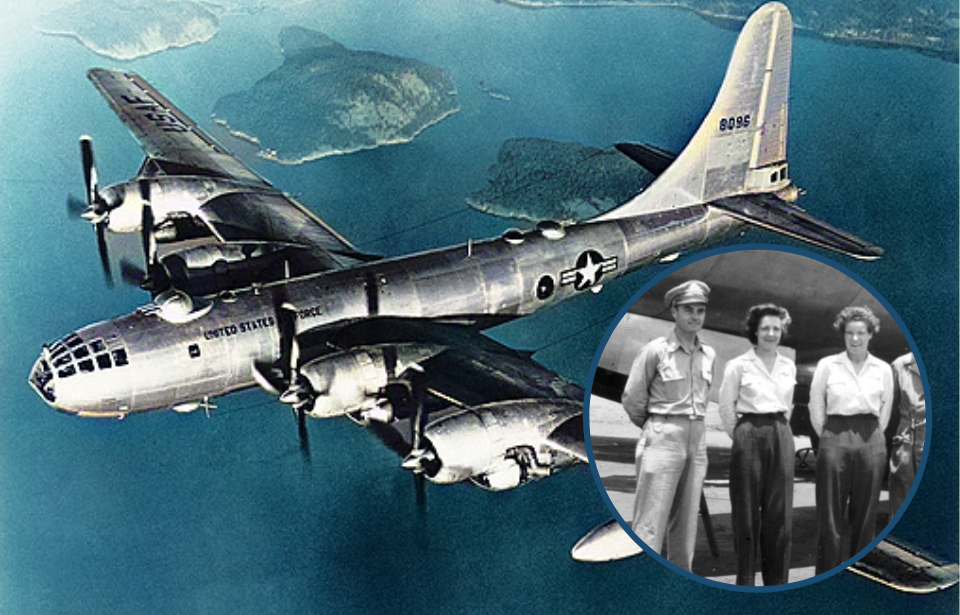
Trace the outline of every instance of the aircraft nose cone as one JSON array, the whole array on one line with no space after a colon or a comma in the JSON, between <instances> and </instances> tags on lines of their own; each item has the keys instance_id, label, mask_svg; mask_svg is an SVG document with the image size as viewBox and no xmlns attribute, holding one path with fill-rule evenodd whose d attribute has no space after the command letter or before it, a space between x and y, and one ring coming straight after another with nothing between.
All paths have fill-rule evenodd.
<instances>
[{"instance_id":1,"label":"aircraft nose cone","mask_svg":"<svg viewBox=\"0 0 960 615\"><path fill-rule=\"evenodd\" d=\"M30 372L29 379L29 383L40 396L50 405L54 405L56 401L55 381L52 369L48 362L45 353L38 358Z\"/></svg>"}]
</instances>

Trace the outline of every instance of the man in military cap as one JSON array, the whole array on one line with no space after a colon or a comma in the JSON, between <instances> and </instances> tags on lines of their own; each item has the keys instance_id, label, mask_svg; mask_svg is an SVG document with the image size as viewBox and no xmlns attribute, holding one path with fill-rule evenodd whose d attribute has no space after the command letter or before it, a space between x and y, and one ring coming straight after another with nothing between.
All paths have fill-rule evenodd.
<instances>
[{"instance_id":1,"label":"man in military cap","mask_svg":"<svg viewBox=\"0 0 960 615\"><path fill-rule=\"evenodd\" d=\"M668 291L664 299L676 324L668 336L655 339L644 347L632 366L622 398L624 408L633 423L644 428L636 449L637 484L632 528L644 543L682 569L691 570L696 538L698 510L707 464L704 420L715 361L715 351L700 340L698 334L704 323L710 288L699 280L691 280Z\"/></svg>"}]
</instances>

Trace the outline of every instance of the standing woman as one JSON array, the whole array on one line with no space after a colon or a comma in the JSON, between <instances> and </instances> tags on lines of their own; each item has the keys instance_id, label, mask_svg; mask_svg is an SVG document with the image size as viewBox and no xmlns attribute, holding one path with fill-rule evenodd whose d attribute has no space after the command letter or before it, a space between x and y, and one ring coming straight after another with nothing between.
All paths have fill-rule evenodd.
<instances>
[{"instance_id":1,"label":"standing woman","mask_svg":"<svg viewBox=\"0 0 960 615\"><path fill-rule=\"evenodd\" d=\"M886 447L884 432L890 417L893 398L893 378L890 365L868 353L871 337L880 330L880 322L867 307L847 307L838 316L833 327L844 336L845 352L819 360L811 386L809 407L812 426L820 438L817 454L816 481L816 501L818 521L818 541L816 575L828 571L865 548L876 536L876 513L886 462ZM850 546L848 554L841 553L841 528L845 511L850 523Z\"/></svg>"},{"instance_id":2,"label":"standing woman","mask_svg":"<svg viewBox=\"0 0 960 615\"><path fill-rule=\"evenodd\" d=\"M796 368L793 362L778 352L778 347L791 321L787 309L771 304L762 304L750 308L743 329L755 348L727 363L719 395L719 410L724 429L733 440L730 464L730 494L735 545L738 565L736 583L740 585L754 585L759 548L761 577L765 586L788 583L791 549L794 467L794 443L789 421L793 408L793 395L796 379Z\"/></svg>"}]
</instances>

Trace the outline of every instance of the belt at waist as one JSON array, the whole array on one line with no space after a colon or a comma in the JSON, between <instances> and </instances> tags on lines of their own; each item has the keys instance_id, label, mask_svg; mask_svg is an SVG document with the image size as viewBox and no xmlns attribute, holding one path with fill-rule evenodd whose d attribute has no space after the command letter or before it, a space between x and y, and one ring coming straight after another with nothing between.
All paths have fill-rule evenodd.
<instances>
[{"instance_id":1,"label":"belt at waist","mask_svg":"<svg viewBox=\"0 0 960 615\"><path fill-rule=\"evenodd\" d=\"M835 414L833 415L829 414L825 417L827 421L834 420L834 421L847 420L870 420L879 421L879 417L877 415L870 413L859 413L855 414Z\"/></svg>"},{"instance_id":2,"label":"belt at waist","mask_svg":"<svg viewBox=\"0 0 960 615\"><path fill-rule=\"evenodd\" d=\"M655 416L663 418L677 418L684 419L692 421L701 421L705 419L705 415L687 414L675 414L655 413L651 413L650 416Z\"/></svg>"},{"instance_id":3,"label":"belt at waist","mask_svg":"<svg viewBox=\"0 0 960 615\"><path fill-rule=\"evenodd\" d=\"M782 420L787 421L786 416L784 412L772 412L768 413L740 413L737 420L760 421L766 420L771 421Z\"/></svg>"}]
</instances>

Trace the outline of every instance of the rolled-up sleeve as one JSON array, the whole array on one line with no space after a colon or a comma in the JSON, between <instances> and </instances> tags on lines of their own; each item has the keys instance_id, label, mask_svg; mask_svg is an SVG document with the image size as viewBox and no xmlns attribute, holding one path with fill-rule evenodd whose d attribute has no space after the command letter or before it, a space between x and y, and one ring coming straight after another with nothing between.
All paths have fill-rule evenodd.
<instances>
[{"instance_id":1,"label":"rolled-up sleeve","mask_svg":"<svg viewBox=\"0 0 960 615\"><path fill-rule=\"evenodd\" d=\"M653 344L647 344L633 362L621 400L625 411L632 422L642 428L649 415L649 388L650 384L656 376L657 366L659 362L659 355Z\"/></svg>"},{"instance_id":2,"label":"rolled-up sleeve","mask_svg":"<svg viewBox=\"0 0 960 615\"><path fill-rule=\"evenodd\" d=\"M810 397L808 406L810 419L813 428L818 437L821 435L826 418L826 385L829 368L827 360L821 360L817 365L812 381L810 391Z\"/></svg>"},{"instance_id":3,"label":"rolled-up sleeve","mask_svg":"<svg viewBox=\"0 0 960 615\"><path fill-rule=\"evenodd\" d=\"M740 363L735 360L727 363L719 393L719 412L723 429L732 439L737 420L736 411L736 403L739 396L739 392L742 369Z\"/></svg>"}]
</instances>

